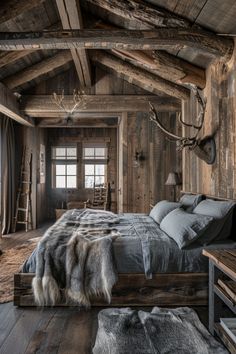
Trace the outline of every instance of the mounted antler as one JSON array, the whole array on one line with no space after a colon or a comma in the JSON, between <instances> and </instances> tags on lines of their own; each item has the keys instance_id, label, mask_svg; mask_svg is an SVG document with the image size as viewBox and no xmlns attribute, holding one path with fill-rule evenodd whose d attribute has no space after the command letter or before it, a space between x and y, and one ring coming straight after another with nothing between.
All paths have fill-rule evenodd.
<instances>
[{"instance_id":1,"label":"mounted antler","mask_svg":"<svg viewBox=\"0 0 236 354\"><path fill-rule=\"evenodd\" d=\"M199 139L198 136L203 126L205 113L206 109L206 100L202 98L198 90L195 86L192 86L192 90L197 100L200 105L200 110L199 114L197 118L197 124L193 124L184 122L181 116L181 113L178 114L178 118L181 124L187 127L195 129L195 133L191 136L179 136L167 130L161 122L158 117L158 115L153 105L149 101L150 109L150 120L154 122L162 131L170 137L175 139L178 143L177 151L178 150L180 151L187 147L195 152L198 157L202 159L209 164L213 164L215 159L216 153L215 141L213 137L206 137L202 139Z\"/></svg>"},{"instance_id":2,"label":"mounted antler","mask_svg":"<svg viewBox=\"0 0 236 354\"><path fill-rule=\"evenodd\" d=\"M52 95L52 99L55 104L67 114L66 121L68 122L71 118L77 107L81 105L83 101L83 99L84 91L74 90L73 92L73 96L74 106L70 109L65 106L63 102L64 102L64 90L62 90L62 94L60 95L54 92Z\"/></svg>"}]
</instances>

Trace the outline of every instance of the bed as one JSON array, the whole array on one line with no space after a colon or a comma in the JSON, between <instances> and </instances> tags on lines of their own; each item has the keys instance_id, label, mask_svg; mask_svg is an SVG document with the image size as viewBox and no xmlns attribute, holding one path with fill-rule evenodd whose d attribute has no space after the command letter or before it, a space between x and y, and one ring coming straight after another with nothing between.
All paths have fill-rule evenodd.
<instances>
[{"instance_id":1,"label":"bed","mask_svg":"<svg viewBox=\"0 0 236 354\"><path fill-rule=\"evenodd\" d=\"M230 225L230 238L213 240L208 246L195 242L181 249L173 238L169 236L151 216L143 214L119 214L119 223L114 225L121 235L113 243L114 258L118 273L118 281L115 285L112 292L112 300L109 306L158 306L207 305L208 281L208 259L202 255L203 248L215 249L236 248L236 243L234 237L234 224ZM36 264L36 249L24 264L20 273L14 275L14 304L18 306L35 306L31 285L32 280L35 274ZM70 210L59 219L50 232L54 232L63 226L68 234L72 234L76 227L75 223L69 221L74 210ZM92 302L92 306L108 306L104 300L96 297ZM56 305L73 305L73 303L66 303L62 301Z\"/></svg>"}]
</instances>

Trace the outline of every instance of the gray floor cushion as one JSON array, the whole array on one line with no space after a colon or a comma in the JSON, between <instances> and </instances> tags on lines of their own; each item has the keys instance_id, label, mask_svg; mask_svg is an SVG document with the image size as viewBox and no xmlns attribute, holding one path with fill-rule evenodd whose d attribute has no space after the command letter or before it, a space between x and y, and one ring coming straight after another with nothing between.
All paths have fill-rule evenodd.
<instances>
[{"instance_id":1,"label":"gray floor cushion","mask_svg":"<svg viewBox=\"0 0 236 354\"><path fill-rule=\"evenodd\" d=\"M151 312L133 310L129 308L113 308L100 311L98 318L98 330L95 344L93 350L94 354L163 354L224 354L229 352L209 333L200 321L195 311L186 307L182 307L175 309L169 309L154 307Z\"/></svg>"}]
</instances>

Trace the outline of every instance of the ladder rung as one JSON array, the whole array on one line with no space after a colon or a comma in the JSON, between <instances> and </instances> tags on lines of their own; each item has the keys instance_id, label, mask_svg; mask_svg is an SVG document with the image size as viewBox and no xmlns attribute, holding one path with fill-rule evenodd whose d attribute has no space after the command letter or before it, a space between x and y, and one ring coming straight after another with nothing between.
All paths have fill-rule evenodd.
<instances>
[{"instance_id":1,"label":"ladder rung","mask_svg":"<svg viewBox=\"0 0 236 354\"><path fill-rule=\"evenodd\" d=\"M22 221L17 221L18 224L28 224L28 222Z\"/></svg>"},{"instance_id":2,"label":"ladder rung","mask_svg":"<svg viewBox=\"0 0 236 354\"><path fill-rule=\"evenodd\" d=\"M18 211L27 211L27 209L25 208L18 208Z\"/></svg>"},{"instance_id":3,"label":"ladder rung","mask_svg":"<svg viewBox=\"0 0 236 354\"><path fill-rule=\"evenodd\" d=\"M31 182L27 181L22 181L21 183L27 184L31 184Z\"/></svg>"}]
</instances>

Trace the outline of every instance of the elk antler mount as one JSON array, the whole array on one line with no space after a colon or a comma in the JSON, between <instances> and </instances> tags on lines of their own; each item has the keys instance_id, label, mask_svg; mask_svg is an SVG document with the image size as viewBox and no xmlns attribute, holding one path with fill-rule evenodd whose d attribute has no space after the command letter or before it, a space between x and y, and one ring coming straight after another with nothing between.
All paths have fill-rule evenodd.
<instances>
[{"instance_id":1,"label":"elk antler mount","mask_svg":"<svg viewBox=\"0 0 236 354\"><path fill-rule=\"evenodd\" d=\"M73 92L73 102L71 106L71 107L66 106L64 102L65 98L64 91L63 89L61 94L57 94L56 92L53 92L52 97L52 102L56 104L60 109L66 113L65 121L67 124L72 122L72 118L77 109L83 105L83 98L84 92L83 90L81 91L74 89Z\"/></svg>"},{"instance_id":2,"label":"elk antler mount","mask_svg":"<svg viewBox=\"0 0 236 354\"><path fill-rule=\"evenodd\" d=\"M208 164L213 164L215 160L216 156L216 149L215 140L213 136L206 136L202 138L198 138L200 132L203 126L205 114L206 106L206 100L202 98L198 90L195 86L192 86L192 91L198 102L200 106L200 111L197 118L197 123L193 124L184 122L181 116L181 113L178 114L178 118L180 122L183 126L191 128L195 130L195 134L188 136L179 136L169 131L164 126L160 120L159 120L157 112L153 105L149 101L150 109L150 120L154 122L164 133L173 139L177 142L177 150L182 151L185 147L193 151L199 158L203 160Z\"/></svg>"}]
</instances>

